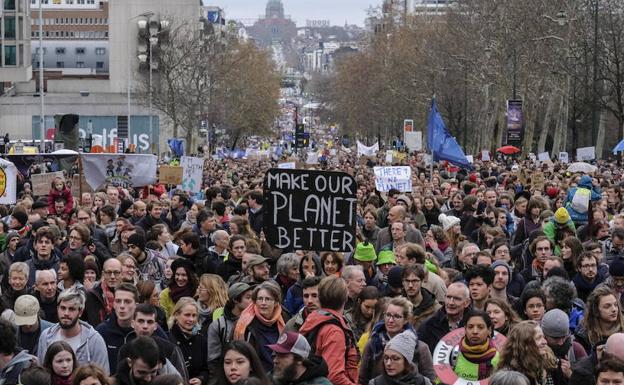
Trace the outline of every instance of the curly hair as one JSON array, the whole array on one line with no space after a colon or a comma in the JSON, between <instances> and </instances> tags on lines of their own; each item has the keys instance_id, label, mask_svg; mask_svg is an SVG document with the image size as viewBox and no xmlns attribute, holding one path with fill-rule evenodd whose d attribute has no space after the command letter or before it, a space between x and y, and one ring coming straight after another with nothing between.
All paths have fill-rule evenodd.
<instances>
[{"instance_id":1,"label":"curly hair","mask_svg":"<svg viewBox=\"0 0 624 385\"><path fill-rule=\"evenodd\" d=\"M548 370L557 368L557 361L551 349L547 347L547 352L545 357L539 353L539 349L535 341L535 337L539 324L534 321L522 321L510 330L505 343L500 353L500 357L498 365L498 369L514 370L524 374L532 380L532 382L539 383L544 369Z\"/></svg>"},{"instance_id":2,"label":"curly hair","mask_svg":"<svg viewBox=\"0 0 624 385\"><path fill-rule=\"evenodd\" d=\"M607 338L615 332L621 332L624 328L621 312L620 305L616 295L611 288L605 285L600 285L594 289L587 299L586 314L582 321L582 325L586 328L588 334L589 342L594 345ZM618 307L617 318L611 330L605 330L601 327L600 310L600 302L602 297L613 296L616 300L615 302Z\"/></svg>"}]
</instances>

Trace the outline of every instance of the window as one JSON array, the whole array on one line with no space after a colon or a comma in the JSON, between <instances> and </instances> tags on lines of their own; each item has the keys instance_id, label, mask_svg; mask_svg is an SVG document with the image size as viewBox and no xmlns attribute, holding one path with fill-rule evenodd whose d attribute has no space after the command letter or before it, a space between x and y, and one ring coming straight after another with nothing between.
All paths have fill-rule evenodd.
<instances>
[{"instance_id":1,"label":"window","mask_svg":"<svg viewBox=\"0 0 624 385\"><path fill-rule=\"evenodd\" d=\"M4 10L15 10L15 0L4 0Z\"/></svg>"},{"instance_id":2,"label":"window","mask_svg":"<svg viewBox=\"0 0 624 385\"><path fill-rule=\"evenodd\" d=\"M79 62L76 62L76 68L84 68L85 64L85 63L81 61L77 61Z\"/></svg>"},{"instance_id":3,"label":"window","mask_svg":"<svg viewBox=\"0 0 624 385\"><path fill-rule=\"evenodd\" d=\"M6 66L16 66L17 64L17 53L16 46L14 45L5 45L4 48L4 53L5 57L4 64Z\"/></svg>"},{"instance_id":4,"label":"window","mask_svg":"<svg viewBox=\"0 0 624 385\"><path fill-rule=\"evenodd\" d=\"M36 55L39 55L40 50L38 46L35 50ZM43 55L46 55L47 51L47 48L44 47L43 50Z\"/></svg>"},{"instance_id":5,"label":"window","mask_svg":"<svg viewBox=\"0 0 624 385\"><path fill-rule=\"evenodd\" d=\"M76 48L75 51L76 54L79 55L84 55L86 50L85 48Z\"/></svg>"},{"instance_id":6,"label":"window","mask_svg":"<svg viewBox=\"0 0 624 385\"><path fill-rule=\"evenodd\" d=\"M64 55L65 53L65 48L63 47L57 47L56 50L56 54L59 55Z\"/></svg>"},{"instance_id":7,"label":"window","mask_svg":"<svg viewBox=\"0 0 624 385\"><path fill-rule=\"evenodd\" d=\"M103 69L104 67L104 62L103 62L99 61L101 62L96 62L96 68L99 69Z\"/></svg>"},{"instance_id":8,"label":"window","mask_svg":"<svg viewBox=\"0 0 624 385\"><path fill-rule=\"evenodd\" d=\"M16 18L13 16L5 16L4 19L4 38L7 39L15 39L16 35Z\"/></svg>"},{"instance_id":9,"label":"window","mask_svg":"<svg viewBox=\"0 0 624 385\"><path fill-rule=\"evenodd\" d=\"M64 68L64 62L60 61L58 62L56 62L56 68Z\"/></svg>"},{"instance_id":10,"label":"window","mask_svg":"<svg viewBox=\"0 0 624 385\"><path fill-rule=\"evenodd\" d=\"M106 51L106 49L104 48L96 48L95 51L96 55L105 55Z\"/></svg>"}]
</instances>

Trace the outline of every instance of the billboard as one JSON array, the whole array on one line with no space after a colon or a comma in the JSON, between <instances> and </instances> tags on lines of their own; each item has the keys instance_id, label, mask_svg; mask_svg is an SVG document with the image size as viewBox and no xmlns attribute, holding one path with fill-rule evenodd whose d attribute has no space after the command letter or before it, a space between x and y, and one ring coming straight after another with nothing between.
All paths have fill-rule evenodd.
<instances>
[{"instance_id":1,"label":"billboard","mask_svg":"<svg viewBox=\"0 0 624 385\"><path fill-rule=\"evenodd\" d=\"M522 142L523 136L523 100L507 100L507 143L518 143Z\"/></svg>"}]
</instances>

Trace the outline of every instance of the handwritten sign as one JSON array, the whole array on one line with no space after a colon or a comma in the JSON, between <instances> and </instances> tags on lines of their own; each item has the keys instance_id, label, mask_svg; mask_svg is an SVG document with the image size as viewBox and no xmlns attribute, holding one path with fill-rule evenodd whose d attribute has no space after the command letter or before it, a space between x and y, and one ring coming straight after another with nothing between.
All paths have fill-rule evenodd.
<instances>
[{"instance_id":1,"label":"handwritten sign","mask_svg":"<svg viewBox=\"0 0 624 385\"><path fill-rule=\"evenodd\" d=\"M536 172L531 175L531 182L532 188L536 190L541 191L544 189L545 179L544 174L540 172Z\"/></svg>"},{"instance_id":2,"label":"handwritten sign","mask_svg":"<svg viewBox=\"0 0 624 385\"><path fill-rule=\"evenodd\" d=\"M159 168L159 182L163 184L168 184L177 185L182 184L183 176L183 167L177 166L161 165Z\"/></svg>"},{"instance_id":3,"label":"handwritten sign","mask_svg":"<svg viewBox=\"0 0 624 385\"><path fill-rule=\"evenodd\" d=\"M268 243L277 248L289 250L300 250L352 252L355 248L356 204L357 183L354 178L346 173L309 170L270 169L266 174L264 180L263 230Z\"/></svg>"},{"instance_id":4,"label":"handwritten sign","mask_svg":"<svg viewBox=\"0 0 624 385\"><path fill-rule=\"evenodd\" d=\"M491 159L490 154L488 150L482 150L482 154L481 155L482 161L490 161Z\"/></svg>"},{"instance_id":5,"label":"handwritten sign","mask_svg":"<svg viewBox=\"0 0 624 385\"><path fill-rule=\"evenodd\" d=\"M393 167L374 167L376 189L381 192L387 192L391 189L394 188L402 192L412 192L411 168L408 166L395 166Z\"/></svg>"},{"instance_id":6,"label":"handwritten sign","mask_svg":"<svg viewBox=\"0 0 624 385\"><path fill-rule=\"evenodd\" d=\"M289 162L279 163L278 166L279 169L295 169L296 167L296 162L292 161L294 162Z\"/></svg>"},{"instance_id":7,"label":"handwritten sign","mask_svg":"<svg viewBox=\"0 0 624 385\"><path fill-rule=\"evenodd\" d=\"M196 157L182 157L180 163L183 169L182 182L178 188L191 193L198 193L201 189L202 182L203 178L204 159Z\"/></svg>"},{"instance_id":8,"label":"handwritten sign","mask_svg":"<svg viewBox=\"0 0 624 385\"><path fill-rule=\"evenodd\" d=\"M592 160L596 158L595 153L595 147L594 146L590 147L577 148L577 161L585 161Z\"/></svg>"},{"instance_id":9,"label":"handwritten sign","mask_svg":"<svg viewBox=\"0 0 624 385\"><path fill-rule=\"evenodd\" d=\"M52 181L57 177L64 178L63 171L50 173L40 174L31 174L32 189L34 195L39 196L48 195L51 188Z\"/></svg>"},{"instance_id":10,"label":"handwritten sign","mask_svg":"<svg viewBox=\"0 0 624 385\"><path fill-rule=\"evenodd\" d=\"M540 152L542 153L538 153L538 160L541 162L547 162L545 161L550 160L550 157L549 152Z\"/></svg>"},{"instance_id":11,"label":"handwritten sign","mask_svg":"<svg viewBox=\"0 0 624 385\"><path fill-rule=\"evenodd\" d=\"M569 163L569 156L567 152L560 152L559 155L559 161L562 163Z\"/></svg>"}]
</instances>

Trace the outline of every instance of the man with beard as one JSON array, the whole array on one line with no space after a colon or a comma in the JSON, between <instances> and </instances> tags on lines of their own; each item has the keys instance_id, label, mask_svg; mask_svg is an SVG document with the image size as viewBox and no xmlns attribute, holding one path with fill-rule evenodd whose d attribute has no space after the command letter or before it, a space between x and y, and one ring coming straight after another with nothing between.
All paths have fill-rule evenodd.
<instances>
[{"instance_id":1,"label":"man with beard","mask_svg":"<svg viewBox=\"0 0 624 385\"><path fill-rule=\"evenodd\" d=\"M247 274L241 281L253 285L259 284L266 281L270 279L270 268L268 263L268 259L260 255L254 254L248 256L246 268Z\"/></svg>"},{"instance_id":2,"label":"man with beard","mask_svg":"<svg viewBox=\"0 0 624 385\"><path fill-rule=\"evenodd\" d=\"M494 279L490 289L490 297L500 299L506 301L515 308L515 307L519 299L507 293L507 288L511 277L513 273L512 269L506 261L502 260L497 260L490 266L494 271Z\"/></svg>"},{"instance_id":3,"label":"man with beard","mask_svg":"<svg viewBox=\"0 0 624 385\"><path fill-rule=\"evenodd\" d=\"M136 260L138 264L137 267L139 276L139 280L149 281L150 280L154 281L157 287L160 287L161 282L165 277L165 266L159 257L151 250L146 248L146 239L144 234L135 232L128 239L127 243L129 252Z\"/></svg>"},{"instance_id":4,"label":"man with beard","mask_svg":"<svg viewBox=\"0 0 624 385\"><path fill-rule=\"evenodd\" d=\"M304 306L299 312L286 323L285 330L298 332L300 328L309 314L314 311L320 309L320 302L318 296L318 286L321 280L321 277L316 276L312 277L306 277L302 282L302 295Z\"/></svg>"},{"instance_id":5,"label":"man with beard","mask_svg":"<svg viewBox=\"0 0 624 385\"><path fill-rule=\"evenodd\" d=\"M573 279L573 282L577 290L578 297L586 303L588 297L595 288L605 280L605 277L599 272L598 268L599 262L597 256L591 252L583 252L579 257L578 262L576 267L578 272Z\"/></svg>"},{"instance_id":6,"label":"man with beard","mask_svg":"<svg viewBox=\"0 0 624 385\"><path fill-rule=\"evenodd\" d=\"M139 336L129 344L129 356L125 360L120 362L118 370L115 376L116 385L149 385L158 374L163 365L158 346L154 340L148 337Z\"/></svg>"},{"instance_id":7,"label":"man with beard","mask_svg":"<svg viewBox=\"0 0 624 385\"><path fill-rule=\"evenodd\" d=\"M406 297L413 305L413 313L412 324L415 329L421 324L421 322L436 312L441 306L436 300L434 295L422 286L422 281L424 280L425 274L423 267L420 265L409 265L403 268L402 277L403 288Z\"/></svg>"},{"instance_id":8,"label":"man with beard","mask_svg":"<svg viewBox=\"0 0 624 385\"><path fill-rule=\"evenodd\" d=\"M327 365L322 357L311 355L311 348L307 340L300 334L293 332L286 332L280 336L276 344L267 345L274 353L273 361L274 365L271 377L275 385L332 385L327 377L328 373L328 369Z\"/></svg>"},{"instance_id":9,"label":"man with beard","mask_svg":"<svg viewBox=\"0 0 624 385\"><path fill-rule=\"evenodd\" d=\"M33 295L38 301L41 309L42 309L44 314L42 318L47 321L54 323L58 322L57 301L58 293L57 278L56 271L52 269L48 270L41 270L36 272L36 277Z\"/></svg>"},{"instance_id":10,"label":"man with beard","mask_svg":"<svg viewBox=\"0 0 624 385\"><path fill-rule=\"evenodd\" d=\"M72 288L64 291L59 295L58 312L59 323L53 325L42 332L39 341L37 352L39 362L44 362L44 358L48 348L52 343L61 340L67 342L72 348L75 353L78 362L78 366L82 366L92 363L99 365L108 376L109 372L109 362L106 344L100 334L89 324L79 319L85 308L85 299L84 290Z\"/></svg>"},{"instance_id":11,"label":"man with beard","mask_svg":"<svg viewBox=\"0 0 624 385\"><path fill-rule=\"evenodd\" d=\"M548 345L552 350L560 361L561 369L566 378L570 378L573 368L579 360L587 356L585 350L578 342L574 341L574 336L569 333L569 319L567 314L559 309L552 309L545 313L541 323L543 332Z\"/></svg>"},{"instance_id":12,"label":"man with beard","mask_svg":"<svg viewBox=\"0 0 624 385\"><path fill-rule=\"evenodd\" d=\"M154 225L159 224L166 224L170 229L169 223L162 218L162 212L163 210L162 203L158 201L151 201L146 205L147 213L145 217L144 217L134 225L140 227L146 232L150 230Z\"/></svg>"},{"instance_id":13,"label":"man with beard","mask_svg":"<svg viewBox=\"0 0 624 385\"><path fill-rule=\"evenodd\" d=\"M122 265L120 261L114 258L105 261L103 266L102 279L93 289L87 292L86 305L86 310L83 314L83 320L87 321L90 325L98 325L106 319L113 311L114 299L114 292L116 287L121 281Z\"/></svg>"}]
</instances>

